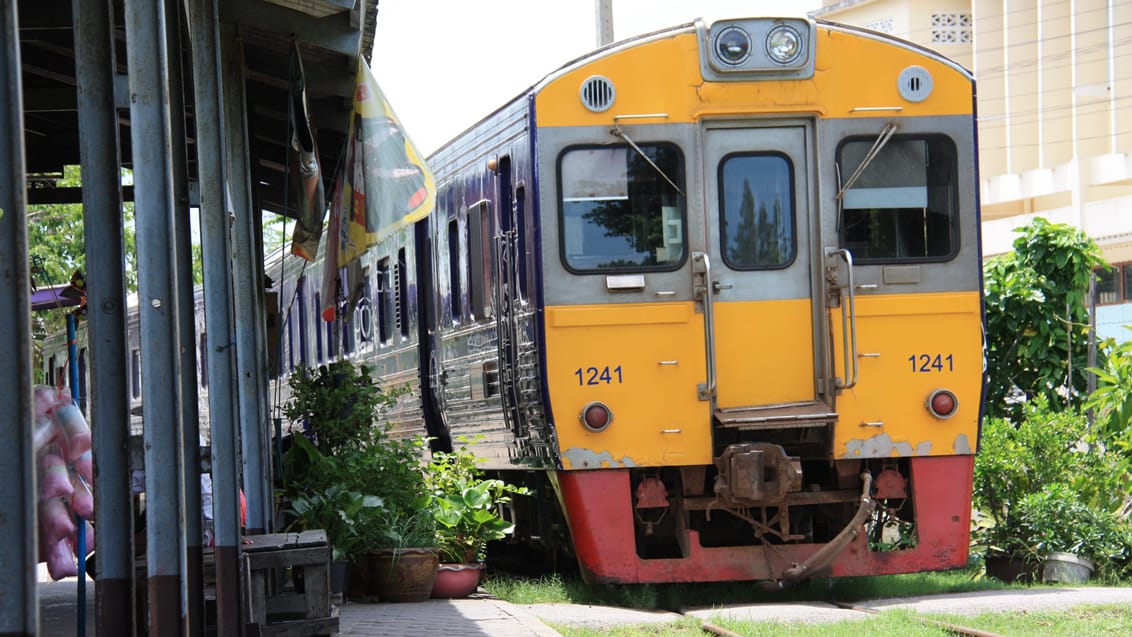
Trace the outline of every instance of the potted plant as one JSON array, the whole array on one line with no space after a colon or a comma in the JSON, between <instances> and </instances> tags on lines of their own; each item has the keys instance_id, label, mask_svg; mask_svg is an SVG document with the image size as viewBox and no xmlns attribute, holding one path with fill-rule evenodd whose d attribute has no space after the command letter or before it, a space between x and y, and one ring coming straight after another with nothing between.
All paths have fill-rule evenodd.
<instances>
[{"instance_id":1,"label":"potted plant","mask_svg":"<svg viewBox=\"0 0 1132 637\"><path fill-rule=\"evenodd\" d=\"M510 502L511 494L528 494L528 489L515 486L498 479L486 478L476 466L475 458L465 445L454 453L435 452L429 467L428 480L433 498L432 512L436 523L436 535L442 561L433 597L463 597L474 591L479 582L484 566L488 542L504 539L514 531L514 524L503 517L503 506Z\"/></svg>"},{"instance_id":2,"label":"potted plant","mask_svg":"<svg viewBox=\"0 0 1132 637\"><path fill-rule=\"evenodd\" d=\"M380 523L371 529L371 533L366 543L373 591L379 600L389 602L418 602L428 599L434 586L439 562L438 551L435 545L436 527L430 506L431 498L424 496L410 511L386 511Z\"/></svg>"}]
</instances>

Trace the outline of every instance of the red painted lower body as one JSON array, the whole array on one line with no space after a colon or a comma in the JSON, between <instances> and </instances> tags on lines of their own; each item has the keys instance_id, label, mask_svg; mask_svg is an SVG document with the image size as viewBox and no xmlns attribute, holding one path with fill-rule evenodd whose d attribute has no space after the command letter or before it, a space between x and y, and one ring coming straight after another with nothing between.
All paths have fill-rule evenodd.
<instances>
[{"instance_id":1,"label":"red painted lower body","mask_svg":"<svg viewBox=\"0 0 1132 637\"><path fill-rule=\"evenodd\" d=\"M823 544L789 544L709 548L700 545L697 531L688 530L687 555L679 558L641 559L635 549L634 515L628 470L559 471L557 478L583 577L590 583L642 583L764 580L781 580L786 570L817 552ZM917 547L887 552L870 552L862 532L820 575L836 577L889 574L951 569L966 566L968 558L973 455L911 458L909 484L916 511Z\"/></svg>"}]
</instances>

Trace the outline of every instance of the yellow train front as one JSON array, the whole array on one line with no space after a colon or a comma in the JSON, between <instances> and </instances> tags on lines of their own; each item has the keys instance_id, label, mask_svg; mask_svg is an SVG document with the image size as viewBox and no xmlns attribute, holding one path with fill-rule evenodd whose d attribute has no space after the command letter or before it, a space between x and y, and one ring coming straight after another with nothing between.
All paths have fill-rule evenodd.
<instances>
[{"instance_id":1,"label":"yellow train front","mask_svg":"<svg viewBox=\"0 0 1132 637\"><path fill-rule=\"evenodd\" d=\"M438 209L415 257L437 284L423 304L422 388L444 439L474 433L486 466L520 482L547 476L583 575L591 582L670 582L792 579L949 569L967 562L973 456L978 440L984 365L973 76L932 51L865 30L795 18L752 18L683 25L603 48L560 69L429 158L438 182ZM520 523L543 521L530 537L548 534L550 515L543 510L519 510Z\"/></svg>"}]
</instances>

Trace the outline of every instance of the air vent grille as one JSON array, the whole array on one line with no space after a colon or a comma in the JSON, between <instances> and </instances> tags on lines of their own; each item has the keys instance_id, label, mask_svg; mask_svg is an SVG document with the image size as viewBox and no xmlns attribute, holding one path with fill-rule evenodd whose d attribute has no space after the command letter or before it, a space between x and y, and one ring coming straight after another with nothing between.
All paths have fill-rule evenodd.
<instances>
[{"instance_id":1,"label":"air vent grille","mask_svg":"<svg viewBox=\"0 0 1132 637\"><path fill-rule=\"evenodd\" d=\"M613 84L609 79L602 76L591 76L582 83L580 90L580 99L587 109L593 112L603 112L609 109L616 99L616 92Z\"/></svg>"}]
</instances>

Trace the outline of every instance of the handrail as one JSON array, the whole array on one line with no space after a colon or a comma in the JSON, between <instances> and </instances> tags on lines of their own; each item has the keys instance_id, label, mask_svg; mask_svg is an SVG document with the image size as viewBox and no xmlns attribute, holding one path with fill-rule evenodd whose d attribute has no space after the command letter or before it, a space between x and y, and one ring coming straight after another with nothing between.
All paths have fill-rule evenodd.
<instances>
[{"instance_id":1,"label":"handrail","mask_svg":"<svg viewBox=\"0 0 1132 637\"><path fill-rule=\"evenodd\" d=\"M693 251L692 258L694 262L703 262L703 286L696 288L695 283L696 270L693 267L693 283L695 295L703 299L705 331L705 338L707 379L705 384L699 387L699 394L700 400L710 400L714 411L716 395L716 382L715 341L714 327L713 294L710 257L704 252Z\"/></svg>"},{"instance_id":2,"label":"handrail","mask_svg":"<svg viewBox=\"0 0 1132 637\"><path fill-rule=\"evenodd\" d=\"M835 381L839 389L846 389L854 387L858 381L859 375L855 305L855 288L853 280L853 260L851 252L847 249L827 249L827 256L841 256L847 265L847 284L840 289L847 290L846 302L841 303L841 310L843 334L843 352L845 363L845 375L849 382ZM850 375L850 366L853 370Z\"/></svg>"}]
</instances>

